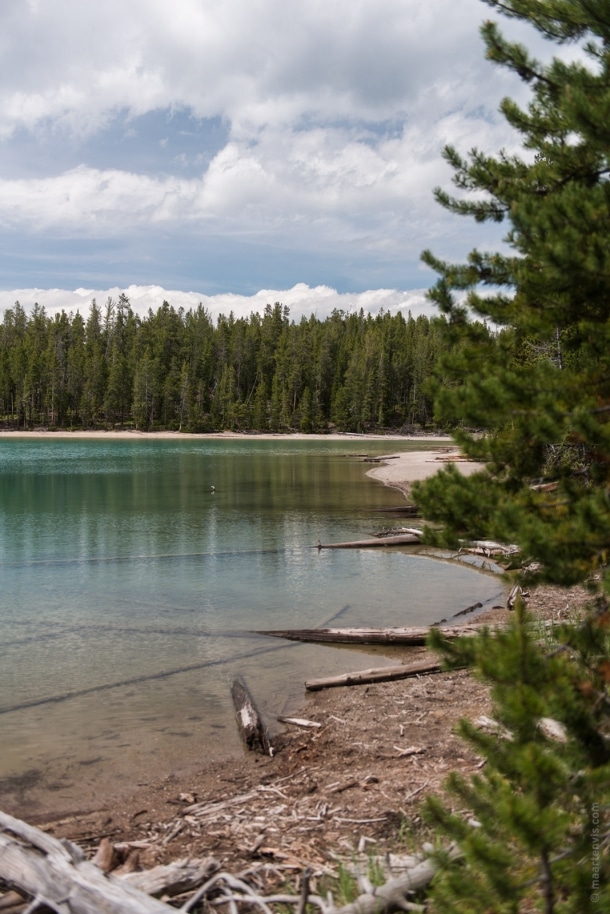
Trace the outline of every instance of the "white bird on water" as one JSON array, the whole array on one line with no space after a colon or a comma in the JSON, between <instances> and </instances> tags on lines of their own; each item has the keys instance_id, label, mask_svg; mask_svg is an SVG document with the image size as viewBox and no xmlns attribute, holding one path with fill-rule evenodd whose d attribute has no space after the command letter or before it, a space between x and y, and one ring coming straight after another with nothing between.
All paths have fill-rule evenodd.
<instances>
[{"instance_id":1,"label":"white bird on water","mask_svg":"<svg viewBox=\"0 0 610 914\"><path fill-rule=\"evenodd\" d=\"M215 492L215 486L213 485L211 485L210 488L211 493L214 494Z\"/></svg>"}]
</instances>

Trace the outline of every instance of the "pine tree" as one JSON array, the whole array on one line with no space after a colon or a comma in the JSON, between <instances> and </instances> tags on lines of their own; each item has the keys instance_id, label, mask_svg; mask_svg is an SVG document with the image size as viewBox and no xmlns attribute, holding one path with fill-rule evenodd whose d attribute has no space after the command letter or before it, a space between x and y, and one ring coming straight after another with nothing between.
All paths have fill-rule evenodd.
<instances>
[{"instance_id":1,"label":"pine tree","mask_svg":"<svg viewBox=\"0 0 610 914\"><path fill-rule=\"evenodd\" d=\"M455 436L468 455L487 461L487 471L466 484L448 471L426 489L427 511L457 537L467 535L519 542L527 557L542 563L546 579L570 585L604 564L610 543L610 504L606 495L610 480L610 187L610 4L605 0L535 2L531 0L487 1L491 7L530 22L550 40L563 43L580 39L583 53L570 62L556 58L544 66L531 58L523 47L505 41L494 23L486 23L482 30L489 57L516 73L532 87L532 99L526 111L507 98L500 107L509 123L521 134L524 154L488 156L475 148L465 160L450 146L444 152L455 171L454 183L466 193L458 200L439 190L436 198L449 210L485 221L506 222L509 253L471 252L465 265L447 264L425 251L424 260L441 274L431 295L448 318L453 355L442 360L443 384L437 391L437 418L445 422L460 420ZM494 342L478 323L466 321L467 309L502 329ZM539 358L523 361L523 349L528 343L539 345ZM557 484L550 491L530 488L529 481ZM571 455L569 461L552 459L558 448ZM481 436L466 433L465 426L494 433Z\"/></svg>"},{"instance_id":2,"label":"pine tree","mask_svg":"<svg viewBox=\"0 0 610 914\"><path fill-rule=\"evenodd\" d=\"M608 610L577 625L563 625L550 637L527 613L520 602L507 629L495 634L486 629L478 637L447 644L439 631L431 641L436 648L444 651L450 665L474 667L478 676L491 686L493 731L486 732L470 721L461 721L460 733L485 760L484 769L469 780L453 772L447 785L460 806L449 809L437 798L429 798L426 809L432 822L458 844L464 859L447 865L434 887L435 910L447 914L484 914L529 911L536 900L545 914L599 912L610 909L610 863L608 859L610 779L608 684Z\"/></svg>"},{"instance_id":3,"label":"pine tree","mask_svg":"<svg viewBox=\"0 0 610 914\"><path fill-rule=\"evenodd\" d=\"M441 276L430 295L447 317L446 351L435 393L437 419L455 426L455 437L467 455L485 462L485 469L466 480L449 468L415 490L427 517L440 525L430 539L455 544L466 538L491 538L520 545L525 569L515 576L523 582L531 577L563 585L584 581L600 592L586 619L558 631L556 644L544 644L521 607L504 635L485 634L454 649L443 645L450 659L472 666L492 687L493 713L505 736L485 735L464 723L462 733L487 760L481 775L468 781L453 777L450 786L477 823L433 801L430 815L463 849L466 865L448 866L435 888L436 909L445 912L528 912L532 897L546 913L610 910L610 659L608 646L610 569L610 222L610 1L600 0L484 0L503 14L530 24L565 52L542 65L521 45L506 41L495 22L482 27L488 58L518 75L532 90L526 109L505 98L500 110L521 138L523 153L489 155L475 148L465 159L451 146L444 150L461 197L435 192L439 203L453 212L484 222L506 223L505 250L495 253L472 250L465 264L448 264L426 251L422 259ZM559 739L547 735L539 723L547 718L561 725ZM496 328L495 336L472 316L484 319Z\"/></svg>"}]
</instances>

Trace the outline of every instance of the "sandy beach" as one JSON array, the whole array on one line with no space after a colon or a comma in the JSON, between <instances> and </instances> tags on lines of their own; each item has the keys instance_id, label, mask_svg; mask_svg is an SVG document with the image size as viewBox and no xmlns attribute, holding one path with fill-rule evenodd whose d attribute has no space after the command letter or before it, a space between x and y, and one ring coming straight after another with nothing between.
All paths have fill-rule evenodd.
<instances>
[{"instance_id":1,"label":"sandy beach","mask_svg":"<svg viewBox=\"0 0 610 914\"><path fill-rule=\"evenodd\" d=\"M406 436L398 434L379 435L352 433L330 433L326 434L316 433L309 434L294 432L288 434L272 433L248 433L227 431L208 433L187 433L171 431L147 432L132 430L97 430L93 431L81 430L48 430L44 429L26 430L11 430L1 429L0 438L5 437L46 438L85 438L98 439L111 438L128 439L132 438L169 439L186 439L231 438L247 440L276 440L280 439L345 441L350 440L374 441L437 442L441 445L452 442L451 436Z\"/></svg>"},{"instance_id":2,"label":"sandy beach","mask_svg":"<svg viewBox=\"0 0 610 914\"><path fill-rule=\"evenodd\" d=\"M391 487L397 488L407 494L411 483L426 479L433 475L449 462L456 466L461 473L467 476L481 469L481 464L462 458L458 449L450 445L432 450L425 450L387 455L382 465L368 471L367 475L378 480Z\"/></svg>"}]
</instances>

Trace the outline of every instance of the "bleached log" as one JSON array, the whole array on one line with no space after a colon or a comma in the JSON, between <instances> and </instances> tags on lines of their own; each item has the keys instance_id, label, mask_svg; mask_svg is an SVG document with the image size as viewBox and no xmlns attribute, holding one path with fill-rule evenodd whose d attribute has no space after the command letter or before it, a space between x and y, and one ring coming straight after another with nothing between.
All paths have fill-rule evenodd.
<instances>
[{"instance_id":1,"label":"bleached log","mask_svg":"<svg viewBox=\"0 0 610 914\"><path fill-rule=\"evenodd\" d=\"M206 801L199 802L186 807L181 812L181 816L193 815L199 818L214 818L223 812L234 807L247 804L258 797L257 791L251 791L247 793L231 797L227 799L214 802Z\"/></svg>"},{"instance_id":2,"label":"bleached log","mask_svg":"<svg viewBox=\"0 0 610 914\"><path fill-rule=\"evenodd\" d=\"M380 537L362 540L344 542L332 544L326 544L318 543L318 549L334 549L367 548L419 544L421 540L417 534L411 533L392 536Z\"/></svg>"},{"instance_id":3,"label":"bleached log","mask_svg":"<svg viewBox=\"0 0 610 914\"><path fill-rule=\"evenodd\" d=\"M440 631L447 639L453 639L478 633L482 629L475 625L462 625L453 627L437 626L390 628L364 628L342 629L330 628L308 629L270 630L260 630L255 633L297 641L312 643L349 643L372 644L393 644L407 646L424 646L432 629Z\"/></svg>"},{"instance_id":4,"label":"bleached log","mask_svg":"<svg viewBox=\"0 0 610 914\"><path fill-rule=\"evenodd\" d=\"M148 870L130 873L120 878L121 882L128 884L152 896L161 896L174 897L182 893L195 890L220 869L220 865L216 860L209 858L194 861L184 858L165 865L160 865Z\"/></svg>"},{"instance_id":5,"label":"bleached log","mask_svg":"<svg viewBox=\"0 0 610 914\"><path fill-rule=\"evenodd\" d=\"M508 545L486 540L479 540L470 542L464 545L463 549L474 554L483 555L487 557L491 557L499 555L506 556L514 555L520 552L520 547L514 544Z\"/></svg>"},{"instance_id":6,"label":"bleached log","mask_svg":"<svg viewBox=\"0 0 610 914\"><path fill-rule=\"evenodd\" d=\"M405 504L405 505L372 509L375 513L379 513L403 515L415 515L419 513L419 506L412 504Z\"/></svg>"},{"instance_id":7,"label":"bleached log","mask_svg":"<svg viewBox=\"0 0 610 914\"><path fill-rule=\"evenodd\" d=\"M333 687L348 686L387 681L393 681L412 677L417 675L441 672L442 668L439 662L422 661L417 663L395 667L375 668L352 673L306 681L305 688L310 691L315 691Z\"/></svg>"},{"instance_id":8,"label":"bleached log","mask_svg":"<svg viewBox=\"0 0 610 914\"><path fill-rule=\"evenodd\" d=\"M568 739L567 731L564 725L559 721L546 717L540 719L537 724L538 729L542 732L545 737L562 743L566 743Z\"/></svg>"},{"instance_id":9,"label":"bleached log","mask_svg":"<svg viewBox=\"0 0 610 914\"><path fill-rule=\"evenodd\" d=\"M23 893L37 900L59 914L168 914L172 909L160 901L117 878L103 874L96 866L85 860L81 849L67 841L62 842L32 826L0 811L0 878Z\"/></svg>"},{"instance_id":10,"label":"bleached log","mask_svg":"<svg viewBox=\"0 0 610 914\"><path fill-rule=\"evenodd\" d=\"M428 858L407 871L403 874L388 881L383 885L374 889L374 893L367 893L360 896L353 902L345 906L326 909L325 914L391 914L396 911L415 910L423 910L420 906L412 905L407 900L407 896L417 892L427 887L438 871L438 865L435 860ZM448 851L449 859L456 859L461 856L461 851L453 844Z\"/></svg>"},{"instance_id":11,"label":"bleached log","mask_svg":"<svg viewBox=\"0 0 610 914\"><path fill-rule=\"evenodd\" d=\"M523 590L519 584L515 584L511 589L507 598L507 609L511 611L514 609L518 599L522 599L524 602L529 596L529 592Z\"/></svg>"},{"instance_id":12,"label":"bleached log","mask_svg":"<svg viewBox=\"0 0 610 914\"><path fill-rule=\"evenodd\" d=\"M561 722L551 718L544 717L537 720L537 727L542 734L548 739L565 744L569 738L565 727ZM513 741L514 737L510 730L506 728L498 722L486 716L480 716L475 722L475 726L479 729L495 733L501 738L509 741Z\"/></svg>"}]
</instances>

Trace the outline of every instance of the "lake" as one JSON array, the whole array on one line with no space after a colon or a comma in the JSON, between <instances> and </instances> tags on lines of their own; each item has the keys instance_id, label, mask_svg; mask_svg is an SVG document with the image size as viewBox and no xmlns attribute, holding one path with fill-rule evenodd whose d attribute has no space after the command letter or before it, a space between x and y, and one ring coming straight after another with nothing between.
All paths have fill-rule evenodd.
<instances>
[{"instance_id":1,"label":"lake","mask_svg":"<svg viewBox=\"0 0 610 914\"><path fill-rule=\"evenodd\" d=\"M271 439L65 439L12 437L0 440L0 645L0 802L33 810L70 809L101 800L118 789L241 751L229 694L234 676L242 674L272 726L278 714L294 713L304 702L304 679L391 662L376 654L375 661L360 650L289 643L254 634L252 630L296 627L430 624L478 601L488 605L502 600L503 586L496 578L403 549L317 551L316 543L362 538L389 524L377 509L403 503L401 494L367 477L361 454L378 455L430 446L430 442Z\"/></svg>"}]
</instances>

